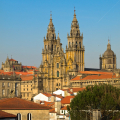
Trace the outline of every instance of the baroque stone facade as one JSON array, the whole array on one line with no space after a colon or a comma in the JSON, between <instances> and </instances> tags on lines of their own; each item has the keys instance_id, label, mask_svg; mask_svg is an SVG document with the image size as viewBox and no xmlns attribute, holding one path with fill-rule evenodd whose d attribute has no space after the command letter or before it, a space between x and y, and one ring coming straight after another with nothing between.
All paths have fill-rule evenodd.
<instances>
[{"instance_id":1,"label":"baroque stone facade","mask_svg":"<svg viewBox=\"0 0 120 120\"><path fill-rule=\"evenodd\" d=\"M6 60L5 63L2 63L2 68L1 69L5 71L3 72L11 72L15 70L15 71L19 70L18 71L22 70L22 64L21 63L17 63L19 62L11 58L10 60L8 57L8 55Z\"/></svg>"},{"instance_id":2,"label":"baroque stone facade","mask_svg":"<svg viewBox=\"0 0 120 120\"><path fill-rule=\"evenodd\" d=\"M62 43L60 43L60 41L59 32L57 37L56 39L55 29L52 21L52 17L50 17L50 22L48 26L46 38L44 36L44 49L42 49L42 62L39 68L40 74L39 73L39 78L42 82L43 86L43 92L47 92L51 93L56 90L59 89L68 88L70 84L70 80L72 76L75 76L78 72L79 71L84 71L84 53L85 49L83 45L83 34L80 33L78 21L77 22L75 11L74 12L74 17L71 25L70 36L68 33L67 37L68 41L68 46L66 46L66 52L65 54L62 48Z\"/></svg>"},{"instance_id":3,"label":"baroque stone facade","mask_svg":"<svg viewBox=\"0 0 120 120\"><path fill-rule=\"evenodd\" d=\"M111 46L109 42L109 39L108 41L107 50L106 50L102 56L103 57L100 56L99 60L100 58L100 69L103 70L112 71L116 70L116 56L112 50L111 51Z\"/></svg>"}]
</instances>

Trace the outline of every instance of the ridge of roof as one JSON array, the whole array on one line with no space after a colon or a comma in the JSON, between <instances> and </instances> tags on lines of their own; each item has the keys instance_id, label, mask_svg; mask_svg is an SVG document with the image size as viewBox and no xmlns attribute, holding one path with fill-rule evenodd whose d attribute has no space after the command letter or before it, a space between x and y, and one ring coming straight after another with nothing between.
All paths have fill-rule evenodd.
<instances>
[{"instance_id":1,"label":"ridge of roof","mask_svg":"<svg viewBox=\"0 0 120 120\"><path fill-rule=\"evenodd\" d=\"M29 101L15 97L13 98L9 98L1 99L0 102L0 110L20 110L24 109L29 110L48 110L52 108L50 107L49 107L39 104Z\"/></svg>"},{"instance_id":2,"label":"ridge of roof","mask_svg":"<svg viewBox=\"0 0 120 120\"><path fill-rule=\"evenodd\" d=\"M117 75L109 74L102 74L100 75L89 75L83 78L79 77L81 76L76 76L75 78L71 79L71 81L76 80L88 80L101 79L108 79L112 78L110 79L115 78L119 78L115 76Z\"/></svg>"}]
</instances>

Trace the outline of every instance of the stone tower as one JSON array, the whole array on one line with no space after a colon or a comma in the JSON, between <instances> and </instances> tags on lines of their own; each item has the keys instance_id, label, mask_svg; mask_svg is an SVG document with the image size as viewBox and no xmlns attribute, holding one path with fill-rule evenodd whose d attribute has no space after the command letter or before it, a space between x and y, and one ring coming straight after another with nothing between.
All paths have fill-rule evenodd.
<instances>
[{"instance_id":1,"label":"stone tower","mask_svg":"<svg viewBox=\"0 0 120 120\"><path fill-rule=\"evenodd\" d=\"M107 49L102 56L103 57L100 56L99 60L100 58L100 69L105 70L112 71L116 69L116 56L112 50L111 51L111 46L109 42L109 41L108 39Z\"/></svg>"},{"instance_id":2,"label":"stone tower","mask_svg":"<svg viewBox=\"0 0 120 120\"><path fill-rule=\"evenodd\" d=\"M60 43L60 41L59 32L57 37L56 39L55 29L52 20L52 16L50 17L50 21L48 26L47 33L46 37L44 37L44 47L42 50L42 60L41 64L39 68L40 73L39 74L39 78L38 84L40 81L43 86L43 92L46 92L51 93L56 90L61 89L65 89L69 87L70 87L70 79L77 74L79 70L84 71L84 53L83 38L83 34L81 35L80 33L78 21L77 22L75 11L74 12L74 17L72 22L71 27L70 35L67 36L68 40L68 47L66 47L66 52L65 54L62 48L62 43ZM40 91L38 90L38 93L36 93L37 95ZM40 87L36 88L39 89L39 88Z\"/></svg>"},{"instance_id":3,"label":"stone tower","mask_svg":"<svg viewBox=\"0 0 120 120\"><path fill-rule=\"evenodd\" d=\"M76 18L75 9L74 11L74 17L72 22L71 25L70 36L69 34L67 35L68 43L68 48L66 45L66 61L70 61L70 59L73 63L75 60L76 64L76 67L78 71L84 71L84 52L85 50L83 44L83 34L80 33L79 26L78 22Z\"/></svg>"}]
</instances>

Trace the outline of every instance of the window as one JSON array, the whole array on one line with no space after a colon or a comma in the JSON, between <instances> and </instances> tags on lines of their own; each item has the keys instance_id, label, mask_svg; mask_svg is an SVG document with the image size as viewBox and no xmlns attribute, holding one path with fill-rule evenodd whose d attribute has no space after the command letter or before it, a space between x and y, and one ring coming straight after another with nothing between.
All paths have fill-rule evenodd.
<instances>
[{"instance_id":1,"label":"window","mask_svg":"<svg viewBox=\"0 0 120 120\"><path fill-rule=\"evenodd\" d=\"M69 48L70 46L70 41L69 43Z\"/></svg>"},{"instance_id":2,"label":"window","mask_svg":"<svg viewBox=\"0 0 120 120\"><path fill-rule=\"evenodd\" d=\"M17 115L17 120L21 120L21 114L19 112Z\"/></svg>"},{"instance_id":3,"label":"window","mask_svg":"<svg viewBox=\"0 0 120 120\"><path fill-rule=\"evenodd\" d=\"M9 95L10 91L11 90L7 89L7 95Z\"/></svg>"},{"instance_id":4,"label":"window","mask_svg":"<svg viewBox=\"0 0 120 120\"><path fill-rule=\"evenodd\" d=\"M58 83L55 85L58 86Z\"/></svg>"},{"instance_id":5,"label":"window","mask_svg":"<svg viewBox=\"0 0 120 120\"><path fill-rule=\"evenodd\" d=\"M77 47L77 40L76 42L76 49Z\"/></svg>"},{"instance_id":6,"label":"window","mask_svg":"<svg viewBox=\"0 0 120 120\"><path fill-rule=\"evenodd\" d=\"M55 51L56 49L56 44L55 46Z\"/></svg>"},{"instance_id":7,"label":"window","mask_svg":"<svg viewBox=\"0 0 120 120\"><path fill-rule=\"evenodd\" d=\"M59 85L60 87L60 82Z\"/></svg>"},{"instance_id":8,"label":"window","mask_svg":"<svg viewBox=\"0 0 120 120\"><path fill-rule=\"evenodd\" d=\"M27 97L29 97L29 93L27 93Z\"/></svg>"},{"instance_id":9,"label":"window","mask_svg":"<svg viewBox=\"0 0 120 120\"><path fill-rule=\"evenodd\" d=\"M55 89L58 90L58 88Z\"/></svg>"},{"instance_id":10,"label":"window","mask_svg":"<svg viewBox=\"0 0 120 120\"><path fill-rule=\"evenodd\" d=\"M57 71L57 77L59 77L59 71Z\"/></svg>"},{"instance_id":11,"label":"window","mask_svg":"<svg viewBox=\"0 0 120 120\"><path fill-rule=\"evenodd\" d=\"M15 90L15 96L18 96L18 90Z\"/></svg>"},{"instance_id":12,"label":"window","mask_svg":"<svg viewBox=\"0 0 120 120\"><path fill-rule=\"evenodd\" d=\"M10 83L8 81L8 87L10 87Z\"/></svg>"},{"instance_id":13,"label":"window","mask_svg":"<svg viewBox=\"0 0 120 120\"><path fill-rule=\"evenodd\" d=\"M15 83L15 88L19 86L17 85L19 84Z\"/></svg>"},{"instance_id":14,"label":"window","mask_svg":"<svg viewBox=\"0 0 120 120\"><path fill-rule=\"evenodd\" d=\"M81 42L79 42L80 47L81 49Z\"/></svg>"},{"instance_id":15,"label":"window","mask_svg":"<svg viewBox=\"0 0 120 120\"><path fill-rule=\"evenodd\" d=\"M59 63L57 63L57 68L59 68Z\"/></svg>"},{"instance_id":16,"label":"window","mask_svg":"<svg viewBox=\"0 0 120 120\"><path fill-rule=\"evenodd\" d=\"M57 47L57 52L59 49L59 47Z\"/></svg>"},{"instance_id":17,"label":"window","mask_svg":"<svg viewBox=\"0 0 120 120\"><path fill-rule=\"evenodd\" d=\"M6 86L5 85L4 81L2 84L2 87Z\"/></svg>"},{"instance_id":18,"label":"window","mask_svg":"<svg viewBox=\"0 0 120 120\"><path fill-rule=\"evenodd\" d=\"M32 92L32 87L31 90Z\"/></svg>"},{"instance_id":19,"label":"window","mask_svg":"<svg viewBox=\"0 0 120 120\"><path fill-rule=\"evenodd\" d=\"M27 116L27 120L32 120L32 118L31 113L28 113Z\"/></svg>"},{"instance_id":20,"label":"window","mask_svg":"<svg viewBox=\"0 0 120 120\"><path fill-rule=\"evenodd\" d=\"M5 91L6 90L2 89L2 95L5 96Z\"/></svg>"},{"instance_id":21,"label":"window","mask_svg":"<svg viewBox=\"0 0 120 120\"><path fill-rule=\"evenodd\" d=\"M49 44L48 46L48 51L49 49Z\"/></svg>"},{"instance_id":22,"label":"window","mask_svg":"<svg viewBox=\"0 0 120 120\"><path fill-rule=\"evenodd\" d=\"M28 92L28 89L27 90Z\"/></svg>"},{"instance_id":23,"label":"window","mask_svg":"<svg viewBox=\"0 0 120 120\"><path fill-rule=\"evenodd\" d=\"M73 46L73 41L72 43L72 48Z\"/></svg>"}]
</instances>

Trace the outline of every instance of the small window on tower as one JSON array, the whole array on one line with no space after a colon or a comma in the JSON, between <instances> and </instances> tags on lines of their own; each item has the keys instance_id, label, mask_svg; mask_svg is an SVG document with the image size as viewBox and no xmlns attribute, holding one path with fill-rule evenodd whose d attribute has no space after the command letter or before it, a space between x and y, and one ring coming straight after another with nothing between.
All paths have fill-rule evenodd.
<instances>
[{"instance_id":1,"label":"small window on tower","mask_svg":"<svg viewBox=\"0 0 120 120\"><path fill-rule=\"evenodd\" d=\"M59 63L57 63L57 68L59 68Z\"/></svg>"},{"instance_id":2,"label":"small window on tower","mask_svg":"<svg viewBox=\"0 0 120 120\"><path fill-rule=\"evenodd\" d=\"M77 47L77 40L76 42L76 49Z\"/></svg>"},{"instance_id":3,"label":"small window on tower","mask_svg":"<svg viewBox=\"0 0 120 120\"><path fill-rule=\"evenodd\" d=\"M57 77L59 77L59 71L57 71Z\"/></svg>"},{"instance_id":4,"label":"small window on tower","mask_svg":"<svg viewBox=\"0 0 120 120\"><path fill-rule=\"evenodd\" d=\"M80 47L81 49L81 42L79 42Z\"/></svg>"}]
</instances>

